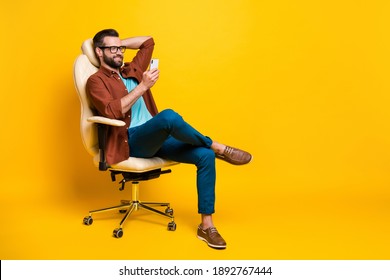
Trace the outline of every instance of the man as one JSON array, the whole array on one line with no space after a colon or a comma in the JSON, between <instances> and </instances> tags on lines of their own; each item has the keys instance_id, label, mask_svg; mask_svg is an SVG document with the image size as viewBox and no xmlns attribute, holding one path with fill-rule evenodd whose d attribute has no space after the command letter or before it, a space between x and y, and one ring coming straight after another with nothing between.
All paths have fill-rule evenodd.
<instances>
[{"instance_id":1,"label":"man","mask_svg":"<svg viewBox=\"0 0 390 280\"><path fill-rule=\"evenodd\" d=\"M147 70L154 47L154 41L152 37L145 36L133 37L121 40L117 31L110 29L106 29L97 33L93 39L96 54L100 61L100 70L89 78L87 84L87 93L93 105L102 116L125 121L127 126L110 128L106 147L108 165L125 160L130 156L147 158L155 156L183 163L196 164L197 172L198 212L201 216L201 223L198 228L197 233L198 238L204 241L212 248L226 248L226 243L213 224L212 215L214 213L216 172L215 167L215 157L224 160L232 164L239 165L245 164L251 161L252 156L247 152L218 143L200 133L184 121L182 117L170 108L159 113L150 90L159 78L159 69ZM139 50L130 63L123 63L123 54L127 48Z\"/></svg>"}]
</instances>

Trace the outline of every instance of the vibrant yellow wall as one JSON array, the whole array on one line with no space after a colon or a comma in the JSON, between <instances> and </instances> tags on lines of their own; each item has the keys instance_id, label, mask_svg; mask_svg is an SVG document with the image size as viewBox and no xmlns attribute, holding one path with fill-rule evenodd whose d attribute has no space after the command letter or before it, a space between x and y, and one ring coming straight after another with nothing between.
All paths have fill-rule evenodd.
<instances>
[{"instance_id":1,"label":"vibrant yellow wall","mask_svg":"<svg viewBox=\"0 0 390 280\"><path fill-rule=\"evenodd\" d=\"M0 205L0 259L100 259L134 258L233 259L389 259L390 237L390 141L389 52L390 2L385 0L269 1L244 0L153 1L149 0L119 1L21 1L1 3L1 59L2 115ZM116 220L104 219L89 228L81 225L82 218L90 208L114 201L121 195L105 173L97 172L82 145L79 133L79 103L73 84L72 67L83 40L92 37L99 29L117 28L122 36L151 35L156 39L155 57L160 58L161 78L153 90L160 109L173 107L198 129L219 141L251 151L255 160L248 166L236 167L218 161L217 207L216 224L228 242L228 250L214 252L195 238L195 229L199 219L196 213L195 168L183 165L174 167L171 175L146 184L144 195L170 200L175 207L178 226L176 233L161 231L159 225L134 238L148 237L152 249L133 255L124 249L133 246L147 247L147 242L139 241L131 245L131 227L144 224L135 222L127 227L127 239L116 240L108 236ZM152 240L163 240L158 247ZM127 59L134 53L127 51Z\"/></svg>"}]
</instances>

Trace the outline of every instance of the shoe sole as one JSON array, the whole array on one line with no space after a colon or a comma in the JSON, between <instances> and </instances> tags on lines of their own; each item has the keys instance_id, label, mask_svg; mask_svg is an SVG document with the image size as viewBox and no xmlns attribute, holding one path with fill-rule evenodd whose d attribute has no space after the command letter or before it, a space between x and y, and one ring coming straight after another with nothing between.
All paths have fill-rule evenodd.
<instances>
[{"instance_id":1,"label":"shoe sole","mask_svg":"<svg viewBox=\"0 0 390 280\"><path fill-rule=\"evenodd\" d=\"M239 166L241 165L245 165L251 163L253 159L253 156L251 156L251 158L248 162L244 163L240 163L232 162L225 158L224 156L216 154L216 158L220 160L222 160L233 165Z\"/></svg>"},{"instance_id":2,"label":"shoe sole","mask_svg":"<svg viewBox=\"0 0 390 280\"><path fill-rule=\"evenodd\" d=\"M226 247L226 245L215 245L208 242L207 239L204 238L198 235L197 234L198 239L199 239L207 243L208 245L209 246L213 248L220 249L225 249Z\"/></svg>"}]
</instances>

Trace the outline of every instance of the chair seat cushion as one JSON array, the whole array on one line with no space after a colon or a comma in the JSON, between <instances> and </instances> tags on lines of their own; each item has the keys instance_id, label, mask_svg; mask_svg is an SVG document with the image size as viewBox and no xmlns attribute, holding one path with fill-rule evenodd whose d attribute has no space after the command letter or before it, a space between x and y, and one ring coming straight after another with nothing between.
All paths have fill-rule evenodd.
<instances>
[{"instance_id":1,"label":"chair seat cushion","mask_svg":"<svg viewBox=\"0 0 390 280\"><path fill-rule=\"evenodd\" d=\"M112 170L130 172L143 172L153 170L179 164L176 162L164 159L158 157L148 158L142 158L130 157L126 160L116 164L110 165L109 169ZM94 163L98 168L99 164L99 155L94 156Z\"/></svg>"}]
</instances>

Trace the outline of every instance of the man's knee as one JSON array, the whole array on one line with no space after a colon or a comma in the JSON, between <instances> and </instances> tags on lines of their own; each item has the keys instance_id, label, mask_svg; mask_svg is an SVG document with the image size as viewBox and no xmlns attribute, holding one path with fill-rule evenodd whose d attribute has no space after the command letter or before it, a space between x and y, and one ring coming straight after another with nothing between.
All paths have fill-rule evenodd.
<instances>
[{"instance_id":1,"label":"man's knee","mask_svg":"<svg viewBox=\"0 0 390 280\"><path fill-rule=\"evenodd\" d=\"M182 121L183 120L181 116L173 110L171 109L166 109L162 111L161 110L160 115L159 113L161 119L165 122L170 124L175 123L178 121Z\"/></svg>"}]
</instances>

